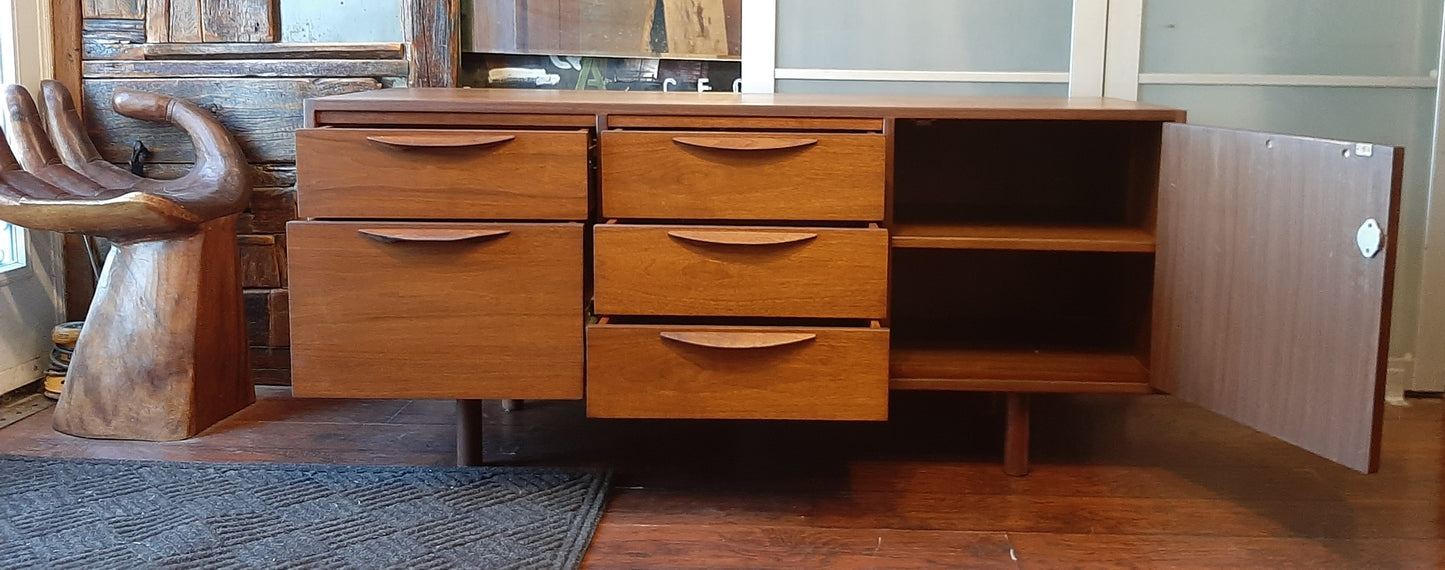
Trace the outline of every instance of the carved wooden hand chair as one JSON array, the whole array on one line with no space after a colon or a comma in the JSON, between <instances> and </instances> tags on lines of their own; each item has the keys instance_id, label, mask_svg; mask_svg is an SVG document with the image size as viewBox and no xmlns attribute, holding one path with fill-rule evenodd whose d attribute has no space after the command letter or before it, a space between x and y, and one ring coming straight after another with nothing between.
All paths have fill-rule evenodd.
<instances>
[{"instance_id":1,"label":"carved wooden hand chair","mask_svg":"<svg viewBox=\"0 0 1445 570\"><path fill-rule=\"evenodd\" d=\"M46 108L44 129L35 104L24 87L9 85L4 92L9 127L0 143L0 219L28 228L106 237L114 242L70 366L68 377L53 418L56 430L81 437L164 441L188 438L253 402L234 226L239 213L248 205L250 190L245 157L239 146L217 121L192 103L152 93L116 89L112 103L116 111L129 117L172 124L188 132L195 149L196 161L188 175L171 181L141 178L102 159L89 139L67 88L50 80L41 85Z\"/></svg>"}]
</instances>

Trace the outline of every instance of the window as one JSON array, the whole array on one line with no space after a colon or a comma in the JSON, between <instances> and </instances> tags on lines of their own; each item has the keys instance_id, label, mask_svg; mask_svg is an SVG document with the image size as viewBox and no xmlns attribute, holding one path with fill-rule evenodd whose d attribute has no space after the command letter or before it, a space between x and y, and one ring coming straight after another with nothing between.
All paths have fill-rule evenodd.
<instances>
[{"instance_id":1,"label":"window","mask_svg":"<svg viewBox=\"0 0 1445 570\"><path fill-rule=\"evenodd\" d=\"M0 220L0 273L24 267L26 263L26 242L24 229Z\"/></svg>"},{"instance_id":2,"label":"window","mask_svg":"<svg viewBox=\"0 0 1445 570\"><path fill-rule=\"evenodd\" d=\"M8 0L0 0L0 81L11 83L16 81L15 48L15 39L12 2ZM26 266L26 238L24 229L0 220L0 274Z\"/></svg>"}]
</instances>

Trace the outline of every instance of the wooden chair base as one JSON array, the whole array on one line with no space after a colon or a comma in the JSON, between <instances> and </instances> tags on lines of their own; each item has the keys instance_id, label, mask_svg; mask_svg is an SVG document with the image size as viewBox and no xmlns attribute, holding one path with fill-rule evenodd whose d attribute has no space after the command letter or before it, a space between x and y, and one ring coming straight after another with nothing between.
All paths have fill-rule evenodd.
<instances>
[{"instance_id":1,"label":"wooden chair base","mask_svg":"<svg viewBox=\"0 0 1445 570\"><path fill-rule=\"evenodd\" d=\"M66 384L54 415L54 428L62 433L88 438L169 441L189 438L254 402L256 396L249 376L248 349L238 268L239 262L234 227L237 216L232 215L207 222L194 234L119 243L112 249L74 354Z\"/></svg>"}]
</instances>

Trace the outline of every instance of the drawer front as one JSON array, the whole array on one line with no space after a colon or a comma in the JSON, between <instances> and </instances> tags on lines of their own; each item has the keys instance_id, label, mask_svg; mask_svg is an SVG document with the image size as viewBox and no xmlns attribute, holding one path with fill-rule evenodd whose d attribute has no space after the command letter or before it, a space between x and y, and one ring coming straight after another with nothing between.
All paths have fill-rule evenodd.
<instances>
[{"instance_id":1,"label":"drawer front","mask_svg":"<svg viewBox=\"0 0 1445 570\"><path fill-rule=\"evenodd\" d=\"M882 134L852 133L757 133L605 131L602 136L601 210L605 217L648 219L713 219L835 221L880 221L884 214L885 138Z\"/></svg>"},{"instance_id":2,"label":"drawer front","mask_svg":"<svg viewBox=\"0 0 1445 570\"><path fill-rule=\"evenodd\" d=\"M889 339L887 329L817 327L812 328L609 325L588 326L587 411L590 417L631 418L881 420L887 419Z\"/></svg>"},{"instance_id":3,"label":"drawer front","mask_svg":"<svg viewBox=\"0 0 1445 570\"><path fill-rule=\"evenodd\" d=\"M581 224L518 224L293 222L288 225L293 391L299 396L336 397L498 399L576 399L582 396L584 310L582 287L583 230Z\"/></svg>"},{"instance_id":4,"label":"drawer front","mask_svg":"<svg viewBox=\"0 0 1445 570\"><path fill-rule=\"evenodd\" d=\"M594 311L601 315L708 316L724 317L885 318L887 309L888 233L883 229L796 228L697 226L652 226L609 224L594 227Z\"/></svg>"},{"instance_id":5,"label":"drawer front","mask_svg":"<svg viewBox=\"0 0 1445 570\"><path fill-rule=\"evenodd\" d=\"M301 129L297 133L298 207L301 218L345 218L444 219L481 218L520 220L586 220L588 213L588 131L336 129Z\"/></svg>"}]
</instances>

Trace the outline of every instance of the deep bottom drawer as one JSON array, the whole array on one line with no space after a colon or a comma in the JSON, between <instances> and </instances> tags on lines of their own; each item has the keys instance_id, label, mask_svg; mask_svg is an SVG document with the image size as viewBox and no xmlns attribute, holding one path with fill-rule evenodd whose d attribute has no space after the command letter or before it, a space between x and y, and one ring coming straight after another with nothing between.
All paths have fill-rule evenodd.
<instances>
[{"instance_id":1,"label":"deep bottom drawer","mask_svg":"<svg viewBox=\"0 0 1445 570\"><path fill-rule=\"evenodd\" d=\"M759 327L602 324L587 328L587 414L592 417L621 418L865 420L887 420L889 334L887 329L830 327Z\"/></svg>"},{"instance_id":2,"label":"deep bottom drawer","mask_svg":"<svg viewBox=\"0 0 1445 570\"><path fill-rule=\"evenodd\" d=\"M316 222L293 222L288 225L289 244L293 390L297 396L324 397L488 399L577 399L582 396L583 348L582 264L583 236L581 224Z\"/></svg>"}]
</instances>

